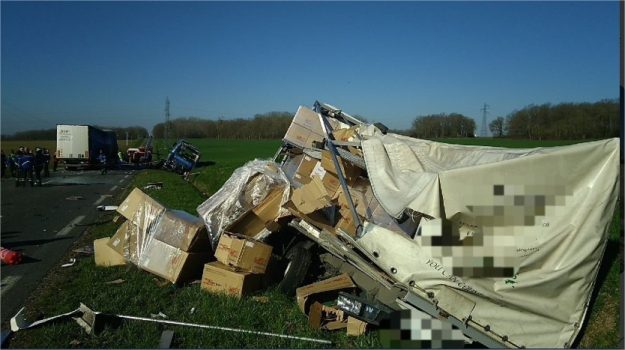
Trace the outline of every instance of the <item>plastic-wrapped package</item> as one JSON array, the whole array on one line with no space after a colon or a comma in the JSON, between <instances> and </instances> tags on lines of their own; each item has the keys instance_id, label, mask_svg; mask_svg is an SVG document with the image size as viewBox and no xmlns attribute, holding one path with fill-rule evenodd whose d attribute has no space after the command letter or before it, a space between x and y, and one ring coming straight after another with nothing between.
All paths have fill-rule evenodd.
<instances>
[{"instance_id":1,"label":"plastic-wrapped package","mask_svg":"<svg viewBox=\"0 0 625 350\"><path fill-rule=\"evenodd\" d=\"M163 242L151 236L143 248L137 264L140 268L162 277L174 283L200 276L204 263L208 262L211 255L209 252L203 252L193 253L184 251L178 248Z\"/></svg>"},{"instance_id":2,"label":"plastic-wrapped package","mask_svg":"<svg viewBox=\"0 0 625 350\"><path fill-rule=\"evenodd\" d=\"M116 210L128 220L119 229L109 242L109 246L118 252L127 260L135 264L138 263L139 257L147 240L148 234L151 228L160 216L165 210L164 206L137 188L135 188L118 207Z\"/></svg>"},{"instance_id":3,"label":"plastic-wrapped package","mask_svg":"<svg viewBox=\"0 0 625 350\"><path fill-rule=\"evenodd\" d=\"M219 191L197 207L197 211L207 227L208 233L213 249L217 246L221 233L229 226L252 208L261 203L272 190L283 187L281 205L288 201L290 192L289 181L282 170L274 161L253 160L236 169ZM285 215L289 212L281 209L278 217Z\"/></svg>"},{"instance_id":4,"label":"plastic-wrapped package","mask_svg":"<svg viewBox=\"0 0 625 350\"><path fill-rule=\"evenodd\" d=\"M204 225L201 219L181 210L159 210L147 201L136 211L133 221L137 223L135 227L136 245L131 245L130 252L131 261L141 268L166 279L174 283L199 276L204 263L207 262L212 252L206 234ZM136 247L136 254L132 254L133 247Z\"/></svg>"},{"instance_id":5,"label":"plastic-wrapped package","mask_svg":"<svg viewBox=\"0 0 625 350\"><path fill-rule=\"evenodd\" d=\"M151 237L172 246L187 252L192 251L209 251L211 250L206 233L206 228L202 219L181 210L174 210L168 209L160 216L150 232Z\"/></svg>"},{"instance_id":6,"label":"plastic-wrapped package","mask_svg":"<svg viewBox=\"0 0 625 350\"><path fill-rule=\"evenodd\" d=\"M128 226L129 244L129 256L124 256L135 264L138 264L139 257L142 255L143 250L151 236L150 232L164 211L164 207L161 205L152 201L146 200L139 205Z\"/></svg>"}]
</instances>

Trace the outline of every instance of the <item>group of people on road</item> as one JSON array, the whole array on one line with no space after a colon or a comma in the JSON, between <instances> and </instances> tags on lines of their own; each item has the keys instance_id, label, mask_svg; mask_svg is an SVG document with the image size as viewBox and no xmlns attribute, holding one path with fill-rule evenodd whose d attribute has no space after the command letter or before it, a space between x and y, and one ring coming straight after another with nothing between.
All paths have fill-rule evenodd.
<instances>
[{"instance_id":1,"label":"group of people on road","mask_svg":"<svg viewBox=\"0 0 625 350\"><path fill-rule=\"evenodd\" d=\"M4 149L0 151L1 158L1 177L6 177L8 168L11 176L16 178L16 186L25 185L27 181L33 186L37 185L42 186L42 171L44 177L50 177L49 166L51 156L47 148L36 147L34 151L27 147L20 146L17 151L11 150L8 156L4 153ZM55 158L54 167L55 172L57 163Z\"/></svg>"},{"instance_id":2,"label":"group of people on road","mask_svg":"<svg viewBox=\"0 0 625 350\"><path fill-rule=\"evenodd\" d=\"M1 160L0 162L2 178L11 176L16 179L16 186L25 185L27 181L33 186L37 185L42 187L42 172L44 177L50 177L50 161L53 160L53 171L57 171L58 160L55 154L51 155L47 148L36 147L34 151L27 147L20 146L17 151L12 149L9 155L5 154L4 150L0 150ZM109 166L106 154L100 149L97 159L99 161L102 174L107 174Z\"/></svg>"}]
</instances>

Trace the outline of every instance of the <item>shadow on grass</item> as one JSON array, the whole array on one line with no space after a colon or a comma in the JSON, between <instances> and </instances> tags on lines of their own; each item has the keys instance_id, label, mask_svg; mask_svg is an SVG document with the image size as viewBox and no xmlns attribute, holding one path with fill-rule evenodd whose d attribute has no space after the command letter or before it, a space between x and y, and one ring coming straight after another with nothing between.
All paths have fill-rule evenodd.
<instances>
[{"instance_id":1,"label":"shadow on grass","mask_svg":"<svg viewBox=\"0 0 625 350\"><path fill-rule=\"evenodd\" d=\"M614 240L608 240L606 248L595 283L590 300L588 308L588 313L585 318L584 322L578 336L572 345L572 348L579 348L582 340L587 329L590 318L591 311L595 306L599 292L603 288L604 284L613 265L616 261L622 259L622 242ZM623 272L621 267L620 273Z\"/></svg>"},{"instance_id":2,"label":"shadow on grass","mask_svg":"<svg viewBox=\"0 0 625 350\"><path fill-rule=\"evenodd\" d=\"M199 168L208 166L212 166L216 164L214 161L200 161L196 163L196 168Z\"/></svg>"}]
</instances>

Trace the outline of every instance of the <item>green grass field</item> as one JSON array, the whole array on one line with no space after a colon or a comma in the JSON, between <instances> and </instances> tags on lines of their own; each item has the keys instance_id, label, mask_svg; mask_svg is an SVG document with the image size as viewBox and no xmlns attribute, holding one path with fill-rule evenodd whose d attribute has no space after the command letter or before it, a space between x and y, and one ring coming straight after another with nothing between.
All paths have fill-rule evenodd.
<instances>
[{"instance_id":1,"label":"green grass field","mask_svg":"<svg viewBox=\"0 0 625 350\"><path fill-rule=\"evenodd\" d=\"M240 300L206 293L196 284L182 286L162 285L156 277L133 266L102 268L94 266L93 257L84 257L71 269L56 268L35 292L28 303L31 319L63 313L75 309L81 301L97 311L147 317L152 313L162 312L174 320L333 340L333 348L377 348L381 346L375 331L359 337L347 337L344 331L328 332L312 330L292 299L271 288L257 293L269 297L271 302L264 304L247 297ZM116 328L108 327L98 336L87 336L74 321L65 321L18 333L11 339L10 348L152 348L157 347L161 332L165 329L173 329L175 333L172 347L181 348L316 348L319 344L217 331L165 326L135 321L126 321ZM193 171L192 186L178 175L160 170L140 171L133 181L133 186L141 187L149 182L162 181L165 185L162 190L148 190L148 194L170 208L182 209L196 215L196 206L219 189L228 178L234 169L255 158L267 159L273 156L280 144L279 140L246 141L190 139L202 152L200 165ZM618 342L620 290L619 279L621 257L618 249L621 224L619 216L616 212L611 226L608 245L587 319L577 346L588 348L615 348ZM103 219L106 224L93 226L76 246L89 244L96 238L113 235L117 225ZM172 143L156 142L155 147L165 154L165 146ZM125 279L124 283L117 285L104 284L117 278ZM506 140L497 140L497 146L503 146ZM193 306L195 313L189 313Z\"/></svg>"},{"instance_id":2,"label":"green grass field","mask_svg":"<svg viewBox=\"0 0 625 350\"><path fill-rule=\"evenodd\" d=\"M263 159L271 159L281 144L281 140L252 140L248 141L234 140L200 139L189 139L188 141L200 149L201 153L200 162L199 166L193 171L194 175L191 178L194 185L204 194L209 195L217 191L230 176L234 170L247 162L256 158ZM174 140L166 142L157 139L154 146L154 153L158 153L161 158L165 157Z\"/></svg>"}]
</instances>

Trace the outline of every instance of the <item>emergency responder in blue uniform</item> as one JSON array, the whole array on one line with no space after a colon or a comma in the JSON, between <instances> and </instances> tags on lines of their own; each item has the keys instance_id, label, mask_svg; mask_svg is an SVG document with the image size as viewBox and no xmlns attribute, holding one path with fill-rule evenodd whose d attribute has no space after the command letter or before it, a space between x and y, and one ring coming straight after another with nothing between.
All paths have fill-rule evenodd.
<instances>
[{"instance_id":1,"label":"emergency responder in blue uniform","mask_svg":"<svg viewBox=\"0 0 625 350\"><path fill-rule=\"evenodd\" d=\"M43 149L44 161L44 169L43 167L44 173L44 177L49 177L50 175L49 169L49 165L51 158L50 154L47 148L45 148Z\"/></svg>"},{"instance_id":2,"label":"emergency responder in blue uniform","mask_svg":"<svg viewBox=\"0 0 625 350\"><path fill-rule=\"evenodd\" d=\"M33 155L21 150L24 148L21 148L19 154L18 152L17 160L18 176L16 180L16 186L22 185L26 187L26 181L28 180L32 186L34 185L33 180Z\"/></svg>"},{"instance_id":3,"label":"emergency responder in blue uniform","mask_svg":"<svg viewBox=\"0 0 625 350\"><path fill-rule=\"evenodd\" d=\"M45 157L41 148L37 147L33 159L35 178L35 185L42 186L41 175L42 169L43 171L45 161Z\"/></svg>"},{"instance_id":4,"label":"emergency responder in blue uniform","mask_svg":"<svg viewBox=\"0 0 625 350\"><path fill-rule=\"evenodd\" d=\"M101 174L107 174L107 158L102 149L99 153L98 160L100 161L101 167Z\"/></svg>"},{"instance_id":5,"label":"emergency responder in blue uniform","mask_svg":"<svg viewBox=\"0 0 625 350\"><path fill-rule=\"evenodd\" d=\"M10 153L6 162L8 168L9 168L11 176L13 177L17 177L17 161L16 154L15 150L12 149Z\"/></svg>"}]
</instances>

